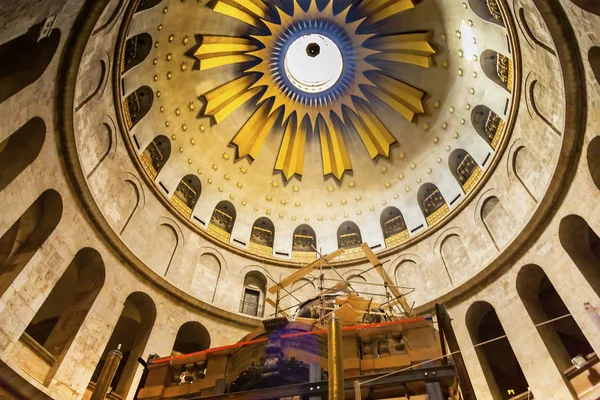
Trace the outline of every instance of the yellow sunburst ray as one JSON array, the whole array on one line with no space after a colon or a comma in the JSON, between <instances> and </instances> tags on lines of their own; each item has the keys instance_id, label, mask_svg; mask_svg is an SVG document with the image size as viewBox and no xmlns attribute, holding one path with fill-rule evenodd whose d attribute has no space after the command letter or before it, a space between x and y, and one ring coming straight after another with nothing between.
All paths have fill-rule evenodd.
<instances>
[{"instance_id":1,"label":"yellow sunburst ray","mask_svg":"<svg viewBox=\"0 0 600 400\"><path fill-rule=\"evenodd\" d=\"M258 154L279 116L278 113L269 115L271 108L270 102L263 102L257 109L240 130L231 142L237 146L237 158L239 159L247 156L252 160L257 158Z\"/></svg>"},{"instance_id":2,"label":"yellow sunburst ray","mask_svg":"<svg viewBox=\"0 0 600 400\"><path fill-rule=\"evenodd\" d=\"M219 0L216 2L211 4L213 11L220 13L239 20L257 28L262 28L262 23L260 22L267 19L268 7L260 0ZM266 6L266 11L262 8Z\"/></svg>"},{"instance_id":3,"label":"yellow sunburst ray","mask_svg":"<svg viewBox=\"0 0 600 400\"><path fill-rule=\"evenodd\" d=\"M376 23L402 12L415 7L421 0L374 0L369 6L369 10L367 19L369 23Z\"/></svg>"},{"instance_id":4,"label":"yellow sunburst ray","mask_svg":"<svg viewBox=\"0 0 600 400\"><path fill-rule=\"evenodd\" d=\"M317 123L316 130L318 131L320 139L323 169L323 174L326 176L331 174L338 180L342 179L344 172L352 170L352 166L342 133L342 128L338 119L334 122L330 115L325 118L321 117L317 119Z\"/></svg>"},{"instance_id":5,"label":"yellow sunburst ray","mask_svg":"<svg viewBox=\"0 0 600 400\"><path fill-rule=\"evenodd\" d=\"M366 90L378 98L392 107L409 121L414 119L415 114L424 113L424 107L422 101L425 93L407 84L394 79L380 73L370 74L369 79L376 85L366 87Z\"/></svg>"},{"instance_id":6,"label":"yellow sunburst ray","mask_svg":"<svg viewBox=\"0 0 600 400\"><path fill-rule=\"evenodd\" d=\"M372 40L372 46L379 51L371 57L374 60L399 62L412 64L428 68L432 66L433 62L431 56L436 53L429 41L431 35L429 31L425 33L402 34L379 37Z\"/></svg>"},{"instance_id":7,"label":"yellow sunburst ray","mask_svg":"<svg viewBox=\"0 0 600 400\"><path fill-rule=\"evenodd\" d=\"M304 158L307 132L311 129L309 121L305 117L301 122L299 127L296 114L292 114L288 120L274 169L282 172L286 180L290 179L295 175L303 176Z\"/></svg>"},{"instance_id":8,"label":"yellow sunburst ray","mask_svg":"<svg viewBox=\"0 0 600 400\"><path fill-rule=\"evenodd\" d=\"M200 61L200 70L206 70L211 68L256 60L256 57L245 53L255 50L257 47L251 40L243 38L224 36L218 36L206 35L202 37L202 42L193 55Z\"/></svg>"},{"instance_id":9,"label":"yellow sunburst ray","mask_svg":"<svg viewBox=\"0 0 600 400\"><path fill-rule=\"evenodd\" d=\"M394 137L380 120L373 112L366 103L360 100L355 100L355 105L356 113L348 109L347 114L349 121L358 133L371 158L374 159L379 155L389 157L390 148L392 144L397 143ZM345 121L347 126L347 121Z\"/></svg>"},{"instance_id":10,"label":"yellow sunburst ray","mask_svg":"<svg viewBox=\"0 0 600 400\"><path fill-rule=\"evenodd\" d=\"M215 123L219 123L236 109L254 96L260 92L260 88L248 89L256 78L256 74L242 76L217 88L212 90L204 95L206 103L204 114L208 116L212 116Z\"/></svg>"}]
</instances>

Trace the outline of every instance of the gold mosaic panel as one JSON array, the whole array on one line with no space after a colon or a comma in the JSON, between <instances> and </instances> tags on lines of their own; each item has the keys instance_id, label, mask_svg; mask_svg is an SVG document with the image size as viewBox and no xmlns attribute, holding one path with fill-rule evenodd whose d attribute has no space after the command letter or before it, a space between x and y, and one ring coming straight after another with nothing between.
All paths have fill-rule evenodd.
<instances>
[{"instance_id":1,"label":"gold mosaic panel","mask_svg":"<svg viewBox=\"0 0 600 400\"><path fill-rule=\"evenodd\" d=\"M426 221L429 227L430 227L436 224L442 220L449 212L450 211L449 207L447 203L444 204L444 205L437 209L437 210L427 217L426 216Z\"/></svg>"},{"instance_id":2,"label":"gold mosaic panel","mask_svg":"<svg viewBox=\"0 0 600 400\"><path fill-rule=\"evenodd\" d=\"M230 242L231 234L228 232L220 228L216 225L211 223L209 223L208 228L207 230L210 235L217 238L222 241L226 242Z\"/></svg>"},{"instance_id":3,"label":"gold mosaic panel","mask_svg":"<svg viewBox=\"0 0 600 400\"><path fill-rule=\"evenodd\" d=\"M405 230L400 232L385 239L385 244L387 248L389 248L397 245L405 241L409 238L409 233L408 229Z\"/></svg>"},{"instance_id":4,"label":"gold mosaic panel","mask_svg":"<svg viewBox=\"0 0 600 400\"><path fill-rule=\"evenodd\" d=\"M508 73L507 86L508 90L512 92L513 88L514 73L513 66L513 62L510 58L508 61Z\"/></svg>"},{"instance_id":5,"label":"gold mosaic panel","mask_svg":"<svg viewBox=\"0 0 600 400\"><path fill-rule=\"evenodd\" d=\"M142 153L140 157L142 166L149 176L150 176L151 180L153 180L157 177L157 173L152 163L151 157L145 152L143 153Z\"/></svg>"},{"instance_id":6,"label":"gold mosaic panel","mask_svg":"<svg viewBox=\"0 0 600 400\"><path fill-rule=\"evenodd\" d=\"M294 251L292 251L292 252L292 260L304 262L304 261L308 262L313 261L317 259L317 253L315 252Z\"/></svg>"},{"instance_id":7,"label":"gold mosaic panel","mask_svg":"<svg viewBox=\"0 0 600 400\"><path fill-rule=\"evenodd\" d=\"M128 129L131 129L133 126L133 124L129 109L128 105L127 104L127 100L125 100L123 106L123 110L124 116Z\"/></svg>"},{"instance_id":8,"label":"gold mosaic panel","mask_svg":"<svg viewBox=\"0 0 600 400\"><path fill-rule=\"evenodd\" d=\"M186 203L180 199L177 195L173 195L170 200L171 202L177 210L188 218L190 218L192 214L192 210L188 207Z\"/></svg>"},{"instance_id":9,"label":"gold mosaic panel","mask_svg":"<svg viewBox=\"0 0 600 400\"><path fill-rule=\"evenodd\" d=\"M467 194L474 189L477 183L481 178L483 174L482 170L478 165L472 174L466 182L462 185L463 189Z\"/></svg>"},{"instance_id":10,"label":"gold mosaic panel","mask_svg":"<svg viewBox=\"0 0 600 400\"><path fill-rule=\"evenodd\" d=\"M253 253L259 255L267 257L272 257L273 255L273 248L255 243L250 241L249 245L248 250Z\"/></svg>"},{"instance_id":11,"label":"gold mosaic panel","mask_svg":"<svg viewBox=\"0 0 600 400\"><path fill-rule=\"evenodd\" d=\"M501 119L500 120L499 124L498 122L498 127L491 143L491 145L494 150L498 148L497 147L503 135L505 127L505 121Z\"/></svg>"},{"instance_id":12,"label":"gold mosaic panel","mask_svg":"<svg viewBox=\"0 0 600 400\"><path fill-rule=\"evenodd\" d=\"M341 260L346 260L359 258L364 256L364 253L360 247L356 247L354 248L344 249L344 253L338 258Z\"/></svg>"}]
</instances>

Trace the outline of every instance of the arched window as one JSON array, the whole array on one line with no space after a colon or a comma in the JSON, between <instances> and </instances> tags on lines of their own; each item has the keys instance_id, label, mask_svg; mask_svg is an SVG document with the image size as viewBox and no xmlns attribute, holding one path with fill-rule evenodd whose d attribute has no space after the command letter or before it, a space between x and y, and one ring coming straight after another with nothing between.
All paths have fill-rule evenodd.
<instances>
[{"instance_id":1,"label":"arched window","mask_svg":"<svg viewBox=\"0 0 600 400\"><path fill-rule=\"evenodd\" d=\"M34 161L40 152L45 139L46 129L44 121L40 117L35 117L30 120L6 139L0 143L0 191L10 184L20 173Z\"/></svg>"},{"instance_id":2,"label":"arched window","mask_svg":"<svg viewBox=\"0 0 600 400\"><path fill-rule=\"evenodd\" d=\"M493 399L506 399L519 396L528 391L528 384L508 339L502 338L475 348L476 352ZM480 344L506 335L493 307L488 302L478 301L471 305L466 316L466 324L472 341L474 345Z\"/></svg>"},{"instance_id":3,"label":"arched window","mask_svg":"<svg viewBox=\"0 0 600 400\"><path fill-rule=\"evenodd\" d=\"M144 61L152 49L152 37L147 33L142 33L131 38L126 41L123 57L122 69L122 73L125 73Z\"/></svg>"},{"instance_id":4,"label":"arched window","mask_svg":"<svg viewBox=\"0 0 600 400\"><path fill-rule=\"evenodd\" d=\"M338 248L347 249L359 248L363 241L359 227L355 223L351 221L345 221L338 227L337 234Z\"/></svg>"},{"instance_id":5,"label":"arched window","mask_svg":"<svg viewBox=\"0 0 600 400\"><path fill-rule=\"evenodd\" d=\"M577 267L588 282L596 294L600 296L600 239L597 234L588 224L584 219L577 215L570 215L563 218L559 225L559 239L562 246Z\"/></svg>"},{"instance_id":6,"label":"arched window","mask_svg":"<svg viewBox=\"0 0 600 400\"><path fill-rule=\"evenodd\" d=\"M146 148L140 157L142 165L152 180L154 180L160 172L167 162L171 154L171 144L169 139L163 135L159 135L153 139L153 140Z\"/></svg>"},{"instance_id":7,"label":"arched window","mask_svg":"<svg viewBox=\"0 0 600 400\"><path fill-rule=\"evenodd\" d=\"M147 86L142 86L134 92L129 95L125 100L123 108L128 129L132 129L138 122L142 120L152 107L154 95L152 89Z\"/></svg>"},{"instance_id":8,"label":"arched window","mask_svg":"<svg viewBox=\"0 0 600 400\"><path fill-rule=\"evenodd\" d=\"M514 75L513 62L511 59L504 55L491 50L485 50L481 56L481 65L484 72L488 78L509 92L512 91Z\"/></svg>"},{"instance_id":9,"label":"arched window","mask_svg":"<svg viewBox=\"0 0 600 400\"><path fill-rule=\"evenodd\" d=\"M0 58L2 61L0 64L0 104L34 82L42 75L51 61L58 47L60 40L60 31L57 29L52 30L49 36L38 41L42 27L42 23L32 27L27 33L8 42L0 45Z\"/></svg>"},{"instance_id":10,"label":"arched window","mask_svg":"<svg viewBox=\"0 0 600 400\"><path fill-rule=\"evenodd\" d=\"M179 211L188 218L190 218L197 202L201 194L201 184L200 179L195 175L191 174L185 176L180 182L171 198L171 202L175 207Z\"/></svg>"},{"instance_id":11,"label":"arched window","mask_svg":"<svg viewBox=\"0 0 600 400\"><path fill-rule=\"evenodd\" d=\"M228 201L222 201L218 203L213 212L211 218L208 228L208 232L214 236L226 242L229 242L236 218L236 210L233 204Z\"/></svg>"},{"instance_id":12,"label":"arched window","mask_svg":"<svg viewBox=\"0 0 600 400\"><path fill-rule=\"evenodd\" d=\"M588 146L587 153L588 168L590 172L593 181L598 189L600 189L600 135L592 139Z\"/></svg>"},{"instance_id":13,"label":"arched window","mask_svg":"<svg viewBox=\"0 0 600 400\"><path fill-rule=\"evenodd\" d=\"M449 207L446 201L437 186L431 183L426 183L420 187L417 196L419 205L425 217L428 226L432 226L439 222L443 217L449 213Z\"/></svg>"},{"instance_id":14,"label":"arched window","mask_svg":"<svg viewBox=\"0 0 600 400\"><path fill-rule=\"evenodd\" d=\"M496 24L504 27L504 24L500 10L497 0L469 0L469 4L473 12L484 21Z\"/></svg>"},{"instance_id":15,"label":"arched window","mask_svg":"<svg viewBox=\"0 0 600 400\"><path fill-rule=\"evenodd\" d=\"M600 47L595 46L589 49L588 56L589 63L596 80L597 84L600 85ZM600 7L600 5L597 6Z\"/></svg>"},{"instance_id":16,"label":"arched window","mask_svg":"<svg viewBox=\"0 0 600 400\"><path fill-rule=\"evenodd\" d=\"M147 294L140 292L134 292L126 298L123 309L105 349L92 376L92 382L96 383L108 355L110 351L116 349L120 343L123 357L111 384L114 392L122 398L126 398L134 379L139 364L137 359L142 356L156 318L156 308L154 302Z\"/></svg>"},{"instance_id":17,"label":"arched window","mask_svg":"<svg viewBox=\"0 0 600 400\"><path fill-rule=\"evenodd\" d=\"M525 265L519 272L516 284L517 291L534 324L538 324L555 319L555 321L536 327L558 369L568 378L567 374L573 367L571 360L580 354L588 360L592 356L594 351L574 319L551 282L542 269L536 265Z\"/></svg>"},{"instance_id":18,"label":"arched window","mask_svg":"<svg viewBox=\"0 0 600 400\"><path fill-rule=\"evenodd\" d=\"M41 194L38 198L8 230L0 239L0 296L4 293L52 233L61 219L63 206L61 197L56 191L49 189Z\"/></svg>"},{"instance_id":19,"label":"arched window","mask_svg":"<svg viewBox=\"0 0 600 400\"><path fill-rule=\"evenodd\" d=\"M72 261L58 281L28 326L20 340L22 344L30 348L35 355L41 353L38 349L42 348L51 357L40 357L38 366L45 365L49 372L45 379L51 378L57 367L56 363L62 359L84 322L94 302L104 283L105 277L105 270L103 261L100 255L96 250L89 248L84 248L77 253ZM27 369L28 365L22 366Z\"/></svg>"},{"instance_id":20,"label":"arched window","mask_svg":"<svg viewBox=\"0 0 600 400\"><path fill-rule=\"evenodd\" d=\"M382 211L380 218L380 224L384 237L386 247L391 247L403 242L409 238L409 234L408 229L402 214L398 208L391 206L389 206Z\"/></svg>"},{"instance_id":21,"label":"arched window","mask_svg":"<svg viewBox=\"0 0 600 400\"><path fill-rule=\"evenodd\" d=\"M483 172L477 163L469 153L462 149L455 149L450 155L448 160L450 171L457 181L461 186L465 193L472 191L477 183L482 178Z\"/></svg>"},{"instance_id":22,"label":"arched window","mask_svg":"<svg viewBox=\"0 0 600 400\"><path fill-rule=\"evenodd\" d=\"M136 7L135 13L150 9L158 5L163 0L140 0L140 4L139 2L137 9Z\"/></svg>"},{"instance_id":23,"label":"arched window","mask_svg":"<svg viewBox=\"0 0 600 400\"><path fill-rule=\"evenodd\" d=\"M505 126L505 121L502 119L494 112L486 106L482 105L478 105L473 110L471 116L471 120L474 128L479 135L495 150L497 147L504 132Z\"/></svg>"},{"instance_id":24,"label":"arched window","mask_svg":"<svg viewBox=\"0 0 600 400\"><path fill-rule=\"evenodd\" d=\"M241 299L239 312L245 314L255 316L262 317L264 313L264 306L267 284L267 279L263 274L257 271L252 271L247 273L244 279L243 294Z\"/></svg>"},{"instance_id":25,"label":"arched window","mask_svg":"<svg viewBox=\"0 0 600 400\"><path fill-rule=\"evenodd\" d=\"M597 0L571 0L574 4L588 12L592 13L596 15L600 16L600 2L599 4Z\"/></svg>"},{"instance_id":26,"label":"arched window","mask_svg":"<svg viewBox=\"0 0 600 400\"><path fill-rule=\"evenodd\" d=\"M250 251L263 256L270 257L273 255L273 250L275 230L274 225L271 220L265 217L262 217L255 221L252 228L249 247Z\"/></svg>"},{"instance_id":27,"label":"arched window","mask_svg":"<svg viewBox=\"0 0 600 400\"><path fill-rule=\"evenodd\" d=\"M292 259L303 261L311 261L316 259L316 235L313 229L308 224L302 224L295 229L293 234L292 253Z\"/></svg>"},{"instance_id":28,"label":"arched window","mask_svg":"<svg viewBox=\"0 0 600 400\"><path fill-rule=\"evenodd\" d=\"M171 355L188 354L205 350L210 348L211 339L208 331L200 322L191 321L183 324L178 331Z\"/></svg>"}]
</instances>

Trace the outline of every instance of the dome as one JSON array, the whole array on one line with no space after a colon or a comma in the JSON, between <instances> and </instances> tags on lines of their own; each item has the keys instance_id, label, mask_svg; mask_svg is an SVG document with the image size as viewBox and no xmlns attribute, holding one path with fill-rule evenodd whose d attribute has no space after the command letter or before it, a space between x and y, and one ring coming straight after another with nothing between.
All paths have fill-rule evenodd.
<instances>
[{"instance_id":1,"label":"dome","mask_svg":"<svg viewBox=\"0 0 600 400\"><path fill-rule=\"evenodd\" d=\"M444 340L455 356L459 350L470 382L461 389L465 398L507 399L514 395L565 399L596 395L600 342L597 335L600 286L600 141L597 127L600 122L600 9L586 0L467 0L456 2L440 0L57 0L50 2L3 3L0 24L0 319L0 397L65 399L88 398L111 352L119 346L124 358L111 385L114 398L134 399L145 369L136 361L194 352L236 343L262 324L263 318L311 314L302 308L328 287L361 293L409 318L446 309L454 335Z\"/></svg>"}]
</instances>

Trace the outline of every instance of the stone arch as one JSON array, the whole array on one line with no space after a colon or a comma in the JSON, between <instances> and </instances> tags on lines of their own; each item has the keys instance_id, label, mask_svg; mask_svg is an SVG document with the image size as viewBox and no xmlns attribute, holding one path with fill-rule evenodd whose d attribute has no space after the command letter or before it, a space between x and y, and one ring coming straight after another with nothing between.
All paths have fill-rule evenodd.
<instances>
[{"instance_id":1,"label":"stone arch","mask_svg":"<svg viewBox=\"0 0 600 400\"><path fill-rule=\"evenodd\" d=\"M166 164L170 157L171 153L171 144L169 139L164 135L159 135L153 139L143 152L140 157L142 165L145 170L149 175L152 180L154 180Z\"/></svg>"},{"instance_id":2,"label":"stone arch","mask_svg":"<svg viewBox=\"0 0 600 400\"><path fill-rule=\"evenodd\" d=\"M532 321L535 325L567 315L569 311L547 275L539 266L530 264L522 267L518 274L516 282L516 289ZM572 366L571 360L578 355L587 356L594 351L573 317L569 315L568 317L559 319L553 322L542 325L536 327L540 336L558 369L564 376L565 370ZM568 385L573 392L569 379L565 378Z\"/></svg>"},{"instance_id":3,"label":"stone arch","mask_svg":"<svg viewBox=\"0 0 600 400\"><path fill-rule=\"evenodd\" d=\"M126 41L123 57L123 65L122 74L126 73L144 61L147 57L152 49L153 41L152 36L148 33L145 32L130 38Z\"/></svg>"},{"instance_id":4,"label":"stone arch","mask_svg":"<svg viewBox=\"0 0 600 400\"><path fill-rule=\"evenodd\" d=\"M416 262L411 259L404 259L398 263L394 270L394 278L399 291L403 294L412 308L416 302L420 300L421 292L424 288L424 281L423 276Z\"/></svg>"},{"instance_id":5,"label":"stone arch","mask_svg":"<svg viewBox=\"0 0 600 400\"><path fill-rule=\"evenodd\" d=\"M89 148L96 145L100 148L104 148L104 150L98 159L98 160L85 177L89 180L99 166L111 155L112 159L116 152L118 137L115 123L111 116L105 114L105 121L100 125L102 133L101 135L95 135L84 142L86 142L83 146L87 146L88 154L94 150ZM92 155L97 157L97 153Z\"/></svg>"},{"instance_id":6,"label":"stone arch","mask_svg":"<svg viewBox=\"0 0 600 400\"><path fill-rule=\"evenodd\" d=\"M351 221L345 221L338 227L337 232L337 238L338 248L347 249L355 248L359 247L363 243L362 239L361 232L357 224Z\"/></svg>"},{"instance_id":7,"label":"stone arch","mask_svg":"<svg viewBox=\"0 0 600 400\"><path fill-rule=\"evenodd\" d=\"M424 183L419 189L417 195L419 206L426 220L428 226L432 226L439 222L445 215L449 213L449 207L446 201L437 186L431 183Z\"/></svg>"},{"instance_id":8,"label":"stone arch","mask_svg":"<svg viewBox=\"0 0 600 400\"><path fill-rule=\"evenodd\" d=\"M510 93L512 90L513 69L512 60L508 57L502 54L492 50L485 50L480 57L480 61L482 69L486 76L492 81Z\"/></svg>"},{"instance_id":9,"label":"stone arch","mask_svg":"<svg viewBox=\"0 0 600 400\"><path fill-rule=\"evenodd\" d=\"M128 96L125 100L124 105L125 117L128 129L131 129L145 117L152 107L154 98L154 94L151 88L147 86L142 86Z\"/></svg>"},{"instance_id":10,"label":"stone arch","mask_svg":"<svg viewBox=\"0 0 600 400\"><path fill-rule=\"evenodd\" d=\"M130 390L139 364L137 359L144 356L144 351L156 318L156 307L150 296L142 292L133 292L125 300L123 309L92 376L92 382L96 383L109 352L115 349L120 344L123 357L110 386L114 388L114 392L122 398L126 398Z\"/></svg>"},{"instance_id":11,"label":"stone arch","mask_svg":"<svg viewBox=\"0 0 600 400\"><path fill-rule=\"evenodd\" d=\"M91 248L83 248L75 256L27 327L21 341L26 346L30 346L32 340L45 349L51 355L50 359L54 362L46 361L50 370L45 379L47 383L53 376L84 322L97 296L104 285L105 277L105 265L99 252Z\"/></svg>"},{"instance_id":12,"label":"stone arch","mask_svg":"<svg viewBox=\"0 0 600 400\"><path fill-rule=\"evenodd\" d=\"M317 246L316 238L316 234L314 230L310 225L306 224L301 224L294 230L293 234L292 251L295 252L307 252L314 253Z\"/></svg>"},{"instance_id":13,"label":"stone arch","mask_svg":"<svg viewBox=\"0 0 600 400\"><path fill-rule=\"evenodd\" d=\"M91 84L94 82L97 82L95 87L91 88L90 92L83 100L79 101L74 111L77 112L90 102L92 99L101 97L105 89L108 82L109 71L110 61L110 56L106 51L104 58L100 58L99 63L99 75L97 79L93 79L95 74L87 73L86 75L87 79L84 82Z\"/></svg>"},{"instance_id":14,"label":"stone arch","mask_svg":"<svg viewBox=\"0 0 600 400\"><path fill-rule=\"evenodd\" d=\"M135 12L136 13L146 10L150 9L158 5L158 4L162 2L162 0L141 0L136 9Z\"/></svg>"},{"instance_id":15,"label":"stone arch","mask_svg":"<svg viewBox=\"0 0 600 400\"><path fill-rule=\"evenodd\" d=\"M598 85L600 85L600 46L595 46L591 47L588 53L588 60L592 71Z\"/></svg>"},{"instance_id":16,"label":"stone arch","mask_svg":"<svg viewBox=\"0 0 600 400\"><path fill-rule=\"evenodd\" d=\"M382 230L386 246L389 247L400 243L408 239L409 235L407 225L401 212L397 207L389 206L382 211L380 218L380 226Z\"/></svg>"},{"instance_id":17,"label":"stone arch","mask_svg":"<svg viewBox=\"0 0 600 400\"><path fill-rule=\"evenodd\" d=\"M274 243L275 231L274 225L270 219L266 217L261 217L254 222L251 232L249 248L252 252L269 257L272 256Z\"/></svg>"},{"instance_id":18,"label":"stone arch","mask_svg":"<svg viewBox=\"0 0 600 400\"><path fill-rule=\"evenodd\" d=\"M181 325L176 336L171 355L173 356L183 354L188 354L205 350L210 348L211 338L209 333L205 326L196 321L190 321Z\"/></svg>"},{"instance_id":19,"label":"stone arch","mask_svg":"<svg viewBox=\"0 0 600 400\"><path fill-rule=\"evenodd\" d=\"M190 218L199 199L202 191L202 186L199 178L193 174L188 174L182 178L171 198L171 202L175 205L176 209L189 218Z\"/></svg>"},{"instance_id":20,"label":"stone arch","mask_svg":"<svg viewBox=\"0 0 600 400\"><path fill-rule=\"evenodd\" d=\"M600 239L597 234L581 216L571 214L565 217L560 222L558 235L562 246L581 273L598 296L600 296Z\"/></svg>"},{"instance_id":21,"label":"stone arch","mask_svg":"<svg viewBox=\"0 0 600 400\"><path fill-rule=\"evenodd\" d=\"M505 126L505 121L497 114L488 107L484 105L479 105L474 107L471 114L471 122L476 132L489 144L492 149L496 149L504 132Z\"/></svg>"},{"instance_id":22,"label":"stone arch","mask_svg":"<svg viewBox=\"0 0 600 400\"><path fill-rule=\"evenodd\" d=\"M315 284L310 280L306 278L301 278L292 284L290 291L295 297L289 296L290 300L289 306L292 307L299 304L295 298L297 298L300 302L304 302L312 298L316 295L317 291Z\"/></svg>"},{"instance_id":23,"label":"stone arch","mask_svg":"<svg viewBox=\"0 0 600 400\"><path fill-rule=\"evenodd\" d=\"M511 220L507 212L499 198L495 196L490 196L483 201L480 211L483 224L493 243L497 250L507 242L510 238L509 236L512 230L506 228L511 225Z\"/></svg>"},{"instance_id":24,"label":"stone arch","mask_svg":"<svg viewBox=\"0 0 600 400\"><path fill-rule=\"evenodd\" d=\"M41 150L45 140L46 130L46 126L43 120L38 117L34 117L12 134L0 144L0 192L4 189L36 159Z\"/></svg>"},{"instance_id":25,"label":"stone arch","mask_svg":"<svg viewBox=\"0 0 600 400\"><path fill-rule=\"evenodd\" d=\"M349 282L353 290L356 291L359 296L366 297L373 297L369 293L375 292L374 287L369 285L367 280L364 276L359 273L362 271L351 271L346 274L345 278L347 282Z\"/></svg>"},{"instance_id":26,"label":"stone arch","mask_svg":"<svg viewBox=\"0 0 600 400\"><path fill-rule=\"evenodd\" d=\"M229 242L234 227L237 214L235 206L229 201L223 200L216 205L214 209L209 223L208 230L210 233L226 242Z\"/></svg>"},{"instance_id":27,"label":"stone arch","mask_svg":"<svg viewBox=\"0 0 600 400\"><path fill-rule=\"evenodd\" d=\"M453 233L442 239L440 247L440 254L451 285L454 286L455 282L462 282L470 272L472 262L470 258L467 250L460 235Z\"/></svg>"},{"instance_id":28,"label":"stone arch","mask_svg":"<svg viewBox=\"0 0 600 400\"><path fill-rule=\"evenodd\" d=\"M517 4L515 0L513 9L517 10L517 20L518 24L525 35L525 38L535 51L537 46L545 50L554 56L556 56L556 52L540 37L544 36L549 36L544 32L543 36L540 31L542 30L541 25L543 20L541 15L532 16L528 6L527 8ZM522 0L517 2L522 4ZM536 46L532 45L533 42Z\"/></svg>"},{"instance_id":29,"label":"stone arch","mask_svg":"<svg viewBox=\"0 0 600 400\"><path fill-rule=\"evenodd\" d=\"M249 315L261 317L264 315L264 304L266 297L267 283L267 279L264 274L255 270L247 272L244 278L243 287L242 299L241 299L239 312Z\"/></svg>"},{"instance_id":30,"label":"stone arch","mask_svg":"<svg viewBox=\"0 0 600 400\"><path fill-rule=\"evenodd\" d=\"M0 296L5 292L14 280L21 272L53 232L61 219L63 207L62 199L59 193L50 189L41 194L38 198L8 230L0 239Z\"/></svg>"},{"instance_id":31,"label":"stone arch","mask_svg":"<svg viewBox=\"0 0 600 400\"><path fill-rule=\"evenodd\" d=\"M484 0L469 0L469 5L472 10L478 17L487 22L495 24L503 27L505 26L498 6L496 1Z\"/></svg>"},{"instance_id":32,"label":"stone arch","mask_svg":"<svg viewBox=\"0 0 600 400\"><path fill-rule=\"evenodd\" d=\"M110 31L115 24L118 16L123 9L123 5L126 0L118 0L117 4L105 21L93 31L92 36L93 36L104 30ZM109 8L107 7L104 12L105 14Z\"/></svg>"},{"instance_id":33,"label":"stone arch","mask_svg":"<svg viewBox=\"0 0 600 400\"><path fill-rule=\"evenodd\" d=\"M222 270L221 260L214 254L210 252L205 252L198 257L197 265L191 282L190 291L191 293L200 299L210 303L214 302Z\"/></svg>"},{"instance_id":34,"label":"stone arch","mask_svg":"<svg viewBox=\"0 0 600 400\"><path fill-rule=\"evenodd\" d=\"M183 245L183 235L176 222L167 218L161 218L157 230L157 239L155 243L156 255L163 254L163 259L158 261L165 263L164 255L166 255L168 260L166 263L166 268L160 265L155 266L158 268L165 268L163 276L166 277L172 265L178 248L179 248L180 244Z\"/></svg>"},{"instance_id":35,"label":"stone arch","mask_svg":"<svg viewBox=\"0 0 600 400\"><path fill-rule=\"evenodd\" d=\"M536 115L549 127L551 128L553 132L560 136L561 136L560 130L552 123L553 115L557 115L558 110L548 110L547 106L552 108L556 106L556 102L547 100L555 97L548 88L536 79L533 79L530 83L527 93L531 107ZM541 101L537 100L541 99Z\"/></svg>"},{"instance_id":36,"label":"stone arch","mask_svg":"<svg viewBox=\"0 0 600 400\"><path fill-rule=\"evenodd\" d=\"M134 175L130 175L124 182L125 186L131 189L133 193L134 197L133 206L130 212L127 217L123 226L120 231L120 235L122 235L133 217L133 216L139 207L142 200L143 189L142 189L139 181Z\"/></svg>"},{"instance_id":37,"label":"stone arch","mask_svg":"<svg viewBox=\"0 0 600 400\"><path fill-rule=\"evenodd\" d=\"M482 176L483 172L477 163L469 153L462 149L455 149L450 155L448 161L448 165L451 172L465 193L472 191L476 184Z\"/></svg>"},{"instance_id":38,"label":"stone arch","mask_svg":"<svg viewBox=\"0 0 600 400\"><path fill-rule=\"evenodd\" d=\"M594 14L600 16L600 4L596 1L598 0L571 0L572 3L586 11Z\"/></svg>"},{"instance_id":39,"label":"stone arch","mask_svg":"<svg viewBox=\"0 0 600 400\"><path fill-rule=\"evenodd\" d=\"M600 189L600 136L595 136L590 142L587 149L587 156L588 168L592 179L597 188Z\"/></svg>"},{"instance_id":40,"label":"stone arch","mask_svg":"<svg viewBox=\"0 0 600 400\"><path fill-rule=\"evenodd\" d=\"M52 60L60 42L61 32L57 29L53 29L49 36L38 41L43 24L38 24L29 29L27 33L1 45L0 46L0 57L3 61L0 65L0 104L40 78Z\"/></svg>"},{"instance_id":41,"label":"stone arch","mask_svg":"<svg viewBox=\"0 0 600 400\"><path fill-rule=\"evenodd\" d=\"M538 196L542 193L544 180L542 178L543 167L529 146L521 145L514 150L512 161L512 169L515 176L535 202L538 203Z\"/></svg>"},{"instance_id":42,"label":"stone arch","mask_svg":"<svg viewBox=\"0 0 600 400\"><path fill-rule=\"evenodd\" d=\"M498 400L505 399L509 389L514 390L516 396L527 392L529 386L509 341L505 336L505 332L493 306L485 301L476 301L469 308L466 315L466 325L470 335L472 343L476 345L486 342L492 339L501 338L492 342L476 347L475 350L493 399Z\"/></svg>"}]
</instances>

